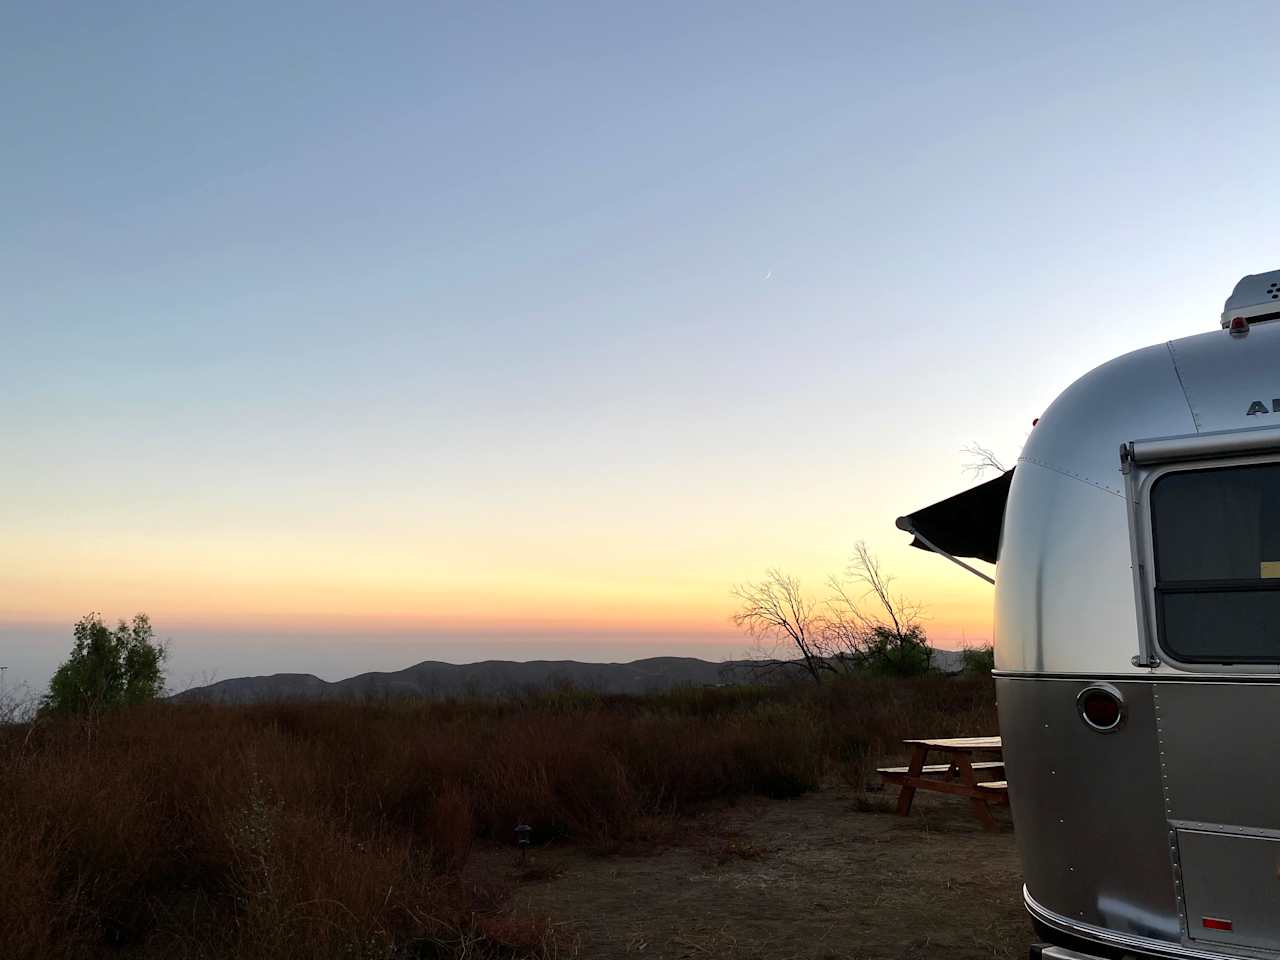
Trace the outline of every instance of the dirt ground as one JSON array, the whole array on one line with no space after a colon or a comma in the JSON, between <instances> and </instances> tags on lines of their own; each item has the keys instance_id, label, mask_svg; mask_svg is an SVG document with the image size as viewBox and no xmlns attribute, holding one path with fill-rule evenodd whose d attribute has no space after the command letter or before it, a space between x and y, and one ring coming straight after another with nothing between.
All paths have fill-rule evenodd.
<instances>
[{"instance_id":1,"label":"dirt ground","mask_svg":"<svg viewBox=\"0 0 1280 960\"><path fill-rule=\"evenodd\" d=\"M479 853L474 868L516 883L516 910L554 919L566 954L590 958L724 958L728 960L832 960L848 958L1023 958L1032 934L1020 900L1021 876L1006 810L999 833L984 832L962 798L919 793L911 817L902 819L892 812L895 789L870 795L872 811L846 788L832 787L789 801L753 800L685 822L675 843L642 853L600 856L554 845L534 851L523 867L510 849Z\"/></svg>"}]
</instances>

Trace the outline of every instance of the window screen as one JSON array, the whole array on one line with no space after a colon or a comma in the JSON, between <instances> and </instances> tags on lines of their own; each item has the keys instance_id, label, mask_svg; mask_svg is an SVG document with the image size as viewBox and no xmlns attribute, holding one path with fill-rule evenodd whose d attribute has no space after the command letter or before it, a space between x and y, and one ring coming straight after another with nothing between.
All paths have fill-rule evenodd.
<instances>
[{"instance_id":1,"label":"window screen","mask_svg":"<svg viewBox=\"0 0 1280 960\"><path fill-rule=\"evenodd\" d=\"M1170 473L1155 481L1151 494L1157 624L1162 645L1176 659L1191 662L1233 663L1280 662L1280 463Z\"/></svg>"}]
</instances>

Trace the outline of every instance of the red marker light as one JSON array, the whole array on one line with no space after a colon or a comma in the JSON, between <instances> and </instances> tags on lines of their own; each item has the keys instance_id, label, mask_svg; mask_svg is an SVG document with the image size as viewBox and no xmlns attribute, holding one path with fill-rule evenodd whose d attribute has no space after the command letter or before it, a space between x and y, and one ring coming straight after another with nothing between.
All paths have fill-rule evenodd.
<instances>
[{"instance_id":1,"label":"red marker light","mask_svg":"<svg viewBox=\"0 0 1280 960\"><path fill-rule=\"evenodd\" d=\"M1227 931L1233 930L1233 924L1231 920L1211 917L1203 917L1202 922L1203 926L1208 929Z\"/></svg>"},{"instance_id":2,"label":"red marker light","mask_svg":"<svg viewBox=\"0 0 1280 960\"><path fill-rule=\"evenodd\" d=\"M1231 319L1229 326L1229 331L1232 337L1239 338L1247 336L1249 332L1249 324L1246 318L1241 316L1236 316Z\"/></svg>"}]
</instances>

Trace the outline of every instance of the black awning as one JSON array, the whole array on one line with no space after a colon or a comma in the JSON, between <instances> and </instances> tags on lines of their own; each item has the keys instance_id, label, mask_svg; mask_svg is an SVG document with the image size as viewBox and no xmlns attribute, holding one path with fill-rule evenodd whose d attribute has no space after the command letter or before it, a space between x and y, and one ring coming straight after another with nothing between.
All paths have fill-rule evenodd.
<instances>
[{"instance_id":1,"label":"black awning","mask_svg":"<svg viewBox=\"0 0 1280 960\"><path fill-rule=\"evenodd\" d=\"M999 477L897 519L897 527L914 535L911 545L921 549L940 551L953 556L975 558L991 563L996 563L1005 507L1014 470L1010 469Z\"/></svg>"}]
</instances>

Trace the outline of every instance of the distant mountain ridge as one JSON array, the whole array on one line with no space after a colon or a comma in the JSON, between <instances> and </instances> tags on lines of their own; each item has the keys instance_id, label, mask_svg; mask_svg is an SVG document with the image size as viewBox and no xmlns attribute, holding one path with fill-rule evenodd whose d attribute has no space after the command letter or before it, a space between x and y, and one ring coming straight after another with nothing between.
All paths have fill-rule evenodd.
<instances>
[{"instance_id":1,"label":"distant mountain ridge","mask_svg":"<svg viewBox=\"0 0 1280 960\"><path fill-rule=\"evenodd\" d=\"M288 700L352 700L504 695L567 685L606 694L640 694L661 692L675 687L746 683L761 679L763 675L798 671L798 662L743 660L716 662L686 657L656 657L624 663L596 663L567 660L508 661L492 660L461 665L427 660L399 671L364 673L331 683L311 674L288 673L227 679L178 693L170 699L179 702L249 703ZM934 665L948 673L960 669L961 654L955 651L935 650Z\"/></svg>"}]
</instances>

